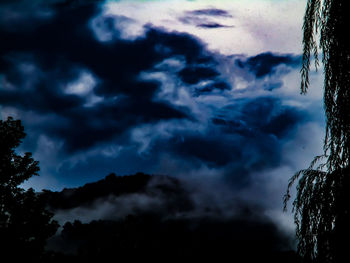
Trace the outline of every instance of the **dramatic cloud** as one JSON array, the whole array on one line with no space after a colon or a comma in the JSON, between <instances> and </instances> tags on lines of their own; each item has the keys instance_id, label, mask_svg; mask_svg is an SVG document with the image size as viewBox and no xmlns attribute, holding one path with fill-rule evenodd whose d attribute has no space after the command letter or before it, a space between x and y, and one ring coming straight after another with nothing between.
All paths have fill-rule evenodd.
<instances>
[{"instance_id":1,"label":"dramatic cloud","mask_svg":"<svg viewBox=\"0 0 350 263\"><path fill-rule=\"evenodd\" d=\"M97 41L88 26L89 20L95 12L94 7L88 6L83 8L62 10L53 18L44 25L27 35L3 32L3 37L6 41L2 50L2 63L6 64L5 78L7 89L1 90L1 105L11 105L23 110L32 110L41 113L58 115L56 124L48 125L45 130L48 134L64 139L69 150L79 150L90 146L101 140L106 141L116 134L120 134L137 124L174 118L185 118L187 114L165 103L152 101L152 97L159 87L159 83L155 81L148 81L140 79L140 73L167 58L179 55L184 56L187 63L191 64L207 57L202 52L202 46L194 39L187 35L165 33L152 29L148 30L146 37L133 42L120 40L106 44ZM212 73L197 78L212 76L214 71L210 69L203 73L200 69L198 74ZM85 70L92 73L85 75L85 79L81 77ZM183 75L186 81L189 77L184 70ZM79 130L75 125L79 122ZM92 96L86 96L88 92ZM29 88L23 89L24 85Z\"/></svg>"},{"instance_id":2,"label":"dramatic cloud","mask_svg":"<svg viewBox=\"0 0 350 263\"><path fill-rule=\"evenodd\" d=\"M237 65L243 68L247 66L250 71L254 72L257 78L263 77L267 75L271 75L275 70L277 66L283 65L287 65L291 67L296 67L300 66L301 62L301 58L299 56L287 55L281 55L269 53L263 53L256 56L251 57L244 62L238 59L237 61Z\"/></svg>"},{"instance_id":3,"label":"dramatic cloud","mask_svg":"<svg viewBox=\"0 0 350 263\"><path fill-rule=\"evenodd\" d=\"M289 45L283 45L281 33L291 26L291 36L296 35L291 18L297 11L287 10L285 24L273 30L276 21L267 15L262 18L250 2L251 18L238 2L231 6L187 3L170 11L167 1L137 2L132 4L126 1L79 5L57 0L54 5L38 5L36 9L15 9L13 4L0 5L0 13L8 16L0 19L0 101L2 118L12 115L22 120L28 135L20 151L31 151L40 162L41 177L29 182L26 186L57 188L79 185L99 179L109 173L132 174L140 171L153 174L164 174L187 180L192 186L197 184L208 190L213 184L218 192L227 187L248 204L255 197L272 218L279 206L283 189L276 187L285 185L289 177L321 149L318 138L322 138L321 91L310 90L310 95L302 98L298 92L300 56L293 40ZM128 204L129 210L120 211L120 217L144 205L146 210L161 209L165 203L157 194L150 196L135 194L126 199L114 198L96 200L97 215L107 216L115 205ZM203 203L199 210L209 205L212 196L205 201L202 194L195 197L197 189L191 198ZM291 5L290 1L272 8L272 15ZM74 216L91 210L80 208L71 212ZM320 75L312 72L311 77L321 85ZM268 35L258 38L257 27ZM211 209L221 202L214 202ZM14 9L19 15L11 15ZM269 10L264 4L263 10Z\"/></svg>"},{"instance_id":4,"label":"dramatic cloud","mask_svg":"<svg viewBox=\"0 0 350 263\"><path fill-rule=\"evenodd\" d=\"M50 7L57 1L52 0L44 1L37 0L33 1L25 0L20 0L10 1L5 0L0 2L0 29L8 31L23 31L34 28L36 23L43 23L53 15L53 11ZM10 27L7 25L11 25ZM30 23L27 22L30 21Z\"/></svg>"},{"instance_id":5,"label":"dramatic cloud","mask_svg":"<svg viewBox=\"0 0 350 263\"><path fill-rule=\"evenodd\" d=\"M201 67L195 66L197 67L189 67L185 68L179 72L179 75L182 80L183 81L188 84L195 84L201 81L202 80L209 80L214 78L220 74L211 68L207 67Z\"/></svg>"},{"instance_id":6,"label":"dramatic cloud","mask_svg":"<svg viewBox=\"0 0 350 263\"><path fill-rule=\"evenodd\" d=\"M209 22L205 23L202 23L197 25L197 27L206 28L210 29L211 28L219 28L230 27L232 26L228 26L213 22Z\"/></svg>"},{"instance_id":7,"label":"dramatic cloud","mask_svg":"<svg viewBox=\"0 0 350 263\"><path fill-rule=\"evenodd\" d=\"M226 17L231 17L231 16L226 10L214 8L210 8L212 9L202 9L190 11L186 12L189 14L196 15L213 16Z\"/></svg>"},{"instance_id":8,"label":"dramatic cloud","mask_svg":"<svg viewBox=\"0 0 350 263\"><path fill-rule=\"evenodd\" d=\"M298 53L302 52L301 46L302 36L301 31L306 2L302 0L275 1L273 0L247 0L213 1L209 0L199 1L188 1L184 0L178 1L122 1L108 1L103 10L102 16L117 15L127 16L134 19L134 22L128 26L128 30L133 36L143 31L142 27L146 24L151 24L157 27L162 27L168 31L187 32L201 39L212 50L218 50L223 54L228 55L240 53L251 56L268 51L282 53ZM213 24L221 25L218 27L201 27L197 25L215 25Z\"/></svg>"},{"instance_id":9,"label":"dramatic cloud","mask_svg":"<svg viewBox=\"0 0 350 263\"><path fill-rule=\"evenodd\" d=\"M213 17L221 17L219 18L228 17L226 18L233 17L226 11L221 9L217 9L213 8L214 9L204 9L188 11L184 15L179 18L179 21L185 24L193 25L200 28L204 28L211 29L218 28L231 27L231 26L220 24L222 23L215 22L215 20L213 20Z\"/></svg>"}]
</instances>

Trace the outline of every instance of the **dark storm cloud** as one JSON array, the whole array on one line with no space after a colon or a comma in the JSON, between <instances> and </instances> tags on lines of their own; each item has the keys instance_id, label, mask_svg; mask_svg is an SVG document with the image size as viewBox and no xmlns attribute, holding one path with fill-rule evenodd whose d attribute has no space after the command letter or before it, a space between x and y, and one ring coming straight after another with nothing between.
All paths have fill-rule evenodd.
<instances>
[{"instance_id":1,"label":"dark storm cloud","mask_svg":"<svg viewBox=\"0 0 350 263\"><path fill-rule=\"evenodd\" d=\"M179 18L179 21L185 24L193 25L197 27L208 29L211 29L227 27L231 27L233 26L224 25L213 20L212 18L219 17L231 17L231 15L226 11L221 9L217 9L213 8L214 9L202 9L190 11L185 12L185 14Z\"/></svg>"},{"instance_id":2,"label":"dark storm cloud","mask_svg":"<svg viewBox=\"0 0 350 263\"><path fill-rule=\"evenodd\" d=\"M278 89L282 87L283 87L283 82L279 80L271 82L270 82L266 84L263 85L263 89L268 91L272 91L276 89Z\"/></svg>"},{"instance_id":3,"label":"dark storm cloud","mask_svg":"<svg viewBox=\"0 0 350 263\"><path fill-rule=\"evenodd\" d=\"M182 81L188 84L196 84L201 81L203 80L207 80L212 79L218 76L220 74L214 69L209 67L197 66L191 66L185 68L179 72L179 75Z\"/></svg>"},{"instance_id":4,"label":"dark storm cloud","mask_svg":"<svg viewBox=\"0 0 350 263\"><path fill-rule=\"evenodd\" d=\"M281 149L284 142L289 140L295 131L299 124L303 123L308 118L302 112L291 107L282 105L279 99L271 97L265 97L252 100L249 99L240 101L238 100L235 104L227 106L214 113L211 123L205 131L198 132L189 130L178 133L174 133L171 139L155 139L148 153L153 163L158 163L162 155L167 154L183 163L190 163L192 167L199 167L204 164L208 167L217 169L221 169L227 180L233 184L236 188L243 188L250 184L250 175L255 172L279 166L282 162Z\"/></svg>"},{"instance_id":5,"label":"dark storm cloud","mask_svg":"<svg viewBox=\"0 0 350 263\"><path fill-rule=\"evenodd\" d=\"M43 72L33 64L33 57L24 55L16 55L9 58L12 55L4 55L2 60L7 67L5 69L5 76L7 84L3 84L3 87L0 91L0 103L5 106L14 106L20 109L28 110L32 110L39 113L50 113L63 114L63 115L73 108L83 105L84 99L77 96L63 93L59 86L61 84L67 84L77 73L75 69L68 70L63 67L56 70ZM67 63L65 66L69 66Z\"/></svg>"},{"instance_id":6,"label":"dark storm cloud","mask_svg":"<svg viewBox=\"0 0 350 263\"><path fill-rule=\"evenodd\" d=\"M283 159L281 153L281 146L292 137L297 127L307 120L307 115L291 107L281 105L281 100L270 97L238 101L234 104L223 108L214 114L207 129L203 132L188 129L180 132L173 132L171 138L164 138L154 135L146 154L140 155L136 146L131 147L124 141L124 148L115 156L89 156L86 161L80 162L72 168L68 164L61 166L60 173L74 177L74 174L81 173L88 175L97 174L102 170L95 167L104 167L105 174L116 169L123 174L129 174L138 171L152 172L167 159L175 161L183 167L171 168L168 172L174 175L178 172L185 173L192 169L198 169L204 165L212 169L219 169L224 177L224 181L236 189L243 189L251 184L251 175L257 171L261 172L265 170L280 166Z\"/></svg>"},{"instance_id":7,"label":"dark storm cloud","mask_svg":"<svg viewBox=\"0 0 350 263\"><path fill-rule=\"evenodd\" d=\"M32 24L33 22L37 23L45 21L47 17L49 17L52 15L51 10L47 7L50 5L50 1L47 1L48 5L44 6L43 1L39 1L21 0L4 0L0 2L0 29L2 30L15 31L19 30L21 31L32 28ZM24 23L27 21L31 21L31 23ZM10 27L8 26L10 23Z\"/></svg>"},{"instance_id":8,"label":"dark storm cloud","mask_svg":"<svg viewBox=\"0 0 350 263\"><path fill-rule=\"evenodd\" d=\"M226 10L214 8L210 8L206 9L200 9L186 12L189 14L196 15L213 16L230 17L232 16L226 11Z\"/></svg>"},{"instance_id":9,"label":"dark storm cloud","mask_svg":"<svg viewBox=\"0 0 350 263\"><path fill-rule=\"evenodd\" d=\"M239 123L244 123L246 127L246 132L263 133L270 134L276 136L284 134L291 130L288 128L293 128L295 124L303 120L302 113L295 109L291 107L281 105L281 101L279 99L271 97L264 97L255 99L251 100L248 100L242 103L242 106L239 106L238 109L230 109L237 112L236 118L241 122ZM286 121L282 121L283 118Z\"/></svg>"},{"instance_id":10,"label":"dark storm cloud","mask_svg":"<svg viewBox=\"0 0 350 263\"><path fill-rule=\"evenodd\" d=\"M70 111L67 125L57 127L49 130L52 135L65 139L67 144L66 146L69 151L87 149L92 146L97 142L102 141L106 142L115 136L120 135L131 127L138 125L136 124L157 122L163 119L180 118L184 118L187 116L163 103L152 102L145 100L129 100L127 99L120 102L105 105L101 105L91 108L81 108Z\"/></svg>"},{"instance_id":11,"label":"dark storm cloud","mask_svg":"<svg viewBox=\"0 0 350 263\"><path fill-rule=\"evenodd\" d=\"M181 55L189 66L180 73L184 81L195 82L218 75L216 71L210 68L193 66L199 63L214 64L213 59L204 54L203 45L187 34L173 33L168 33L149 28L144 37L139 38L134 41L114 39L109 42L98 42L89 26L89 21L97 12L94 6L87 5L77 9L63 8L58 9L55 15L42 24L38 24L37 28L23 32L16 32L4 30L0 31L0 37L3 41L0 53L0 70L4 75L9 88L0 90L0 103L5 106L13 106L19 109L33 111L42 114L52 114L57 115L57 121L51 124L47 123L41 127L41 131L65 140L67 149L73 151L87 148L101 141L106 141L138 124L158 121L163 119L184 118L188 117L179 107L175 108L166 103L153 101L153 97L160 84L156 81L148 81L138 78L141 72L149 69L166 59L174 56ZM86 108L86 97L75 94L67 94L62 88L75 81L79 81L79 75L84 70L90 72L98 81L93 92L103 100ZM112 24L111 20L120 18L108 17L97 26L106 27L112 30ZM31 70L22 70L21 65ZM27 81L32 79L32 85Z\"/></svg>"},{"instance_id":12,"label":"dark storm cloud","mask_svg":"<svg viewBox=\"0 0 350 263\"><path fill-rule=\"evenodd\" d=\"M51 143L59 145L63 142L63 149L56 161L57 168L46 168L54 175L76 185L85 178L99 178L105 174L114 171L123 174L130 174L139 171L152 173L165 171L175 175L203 167L219 171L239 189L250 183L250 174L281 165L281 146L300 123L304 121L301 113L294 108L282 105L281 101L273 97L235 99L234 72L231 77L219 64L220 55L207 50L205 45L191 35L157 29L148 24L140 37L127 38L123 36L123 25L134 22L131 18L120 16L98 16L99 9L91 5L75 8L68 8L61 5L51 16L46 18L45 23L34 21L33 26L23 31L0 30L2 48L0 52L0 69L3 86L0 90L0 104L5 107L14 108L33 115L23 114L23 121L31 140L39 140L40 135L45 135ZM281 87L281 74L274 74L279 65L294 67L298 60L294 56L265 53L252 57L233 57L236 63L225 57L228 64L241 70L240 76L251 82L268 74L271 78L264 84L258 83L254 90L270 90L272 96L275 89ZM203 13L221 16L219 11L206 11ZM107 147L120 147L110 154ZM226 99L224 103L214 101L220 97ZM155 72L155 78L149 77Z\"/></svg>"},{"instance_id":13,"label":"dark storm cloud","mask_svg":"<svg viewBox=\"0 0 350 263\"><path fill-rule=\"evenodd\" d=\"M66 8L75 8L94 3L102 3L104 0L2 0L0 3L0 29L7 31L17 31L24 32L22 31L32 30L36 28L38 24L44 23L53 16L57 9Z\"/></svg>"},{"instance_id":14,"label":"dark storm cloud","mask_svg":"<svg viewBox=\"0 0 350 263\"><path fill-rule=\"evenodd\" d=\"M289 55L279 55L268 52L264 53L248 58L247 60L243 61L239 59L236 62L238 66L242 68L246 68L251 71L254 72L257 78L261 78L267 75L270 75L274 73L277 66L282 65L286 65L290 67L298 67L301 61L299 56Z\"/></svg>"},{"instance_id":15,"label":"dark storm cloud","mask_svg":"<svg viewBox=\"0 0 350 263\"><path fill-rule=\"evenodd\" d=\"M205 28L209 29L220 28L228 27L232 27L233 26L228 26L213 22L210 22L206 23L202 23L197 25L197 27Z\"/></svg>"},{"instance_id":16,"label":"dark storm cloud","mask_svg":"<svg viewBox=\"0 0 350 263\"><path fill-rule=\"evenodd\" d=\"M221 140L218 138L210 138L196 134L194 134L187 136L183 136L181 140L176 139L167 143L173 147L169 150L174 152L176 155L186 157L184 158L196 159L208 164L210 166L223 166L229 163L232 159L232 155L235 155L230 147L227 147L229 142L225 140Z\"/></svg>"},{"instance_id":17,"label":"dark storm cloud","mask_svg":"<svg viewBox=\"0 0 350 263\"><path fill-rule=\"evenodd\" d=\"M203 43L191 35L168 31L147 25L139 36L125 37L125 28L135 20L124 16L101 15L95 5L85 5L73 9L71 4L80 1L67 1L43 11L24 11L11 28L12 20L0 19L0 105L7 111L18 110L28 136L25 151L32 151L41 164L43 178L51 176L63 186L77 186L94 181L112 172L123 175L141 172L172 175L188 179L185 191L177 195L173 180L147 185L145 192L135 192L117 196L103 196L61 212L62 221L86 216L86 222L92 219L112 219L123 220L128 214L139 215L150 213L160 217L161 223L152 224L158 230L171 229L175 235L179 221L185 229L186 237L180 236L179 241L187 240L196 225L194 237L201 237L208 231L210 238L222 234L221 244L238 244L243 239L249 241L243 246L249 250L251 242L258 239L274 246L285 240L270 219L264 217L265 209L255 207L251 202L240 201L239 194L253 185L254 172L261 174L282 165L282 146L291 140L298 126L304 123L309 117L295 107L285 105L282 100L275 97L275 90L282 87L281 74L276 72L280 65L292 68L299 62L295 56L266 53L251 57L235 57L236 64L223 55L208 51ZM216 28L223 25L212 22L215 17L222 18L230 15L222 9L203 9L187 14L188 22L198 26ZM244 90L238 90L239 78L251 83L247 90L257 93L244 98ZM184 211L184 199L192 205L188 211ZM146 224L135 229L154 230ZM221 58L228 61L225 65L218 64ZM236 68L226 71L227 64ZM262 94L272 97L256 98ZM104 192L108 183L99 189ZM199 238L192 243L202 244ZM270 76L264 85L264 76Z\"/></svg>"},{"instance_id":18,"label":"dark storm cloud","mask_svg":"<svg viewBox=\"0 0 350 263\"><path fill-rule=\"evenodd\" d=\"M194 95L197 96L208 94L218 91L230 90L231 88L231 87L227 82L218 80L218 81L208 84L201 88L197 88Z\"/></svg>"}]
</instances>

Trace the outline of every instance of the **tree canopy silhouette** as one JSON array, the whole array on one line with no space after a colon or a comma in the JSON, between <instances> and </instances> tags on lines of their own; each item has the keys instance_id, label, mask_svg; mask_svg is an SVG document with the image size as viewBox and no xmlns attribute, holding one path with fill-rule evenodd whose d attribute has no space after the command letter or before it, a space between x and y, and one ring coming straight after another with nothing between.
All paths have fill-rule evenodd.
<instances>
[{"instance_id":1,"label":"tree canopy silhouette","mask_svg":"<svg viewBox=\"0 0 350 263\"><path fill-rule=\"evenodd\" d=\"M15 148L19 146L22 140L25 136L24 129L19 120L14 120L10 117L5 121L0 120L0 250L2 258L10 258L14 261L21 259L35 259L39 262L42 255L47 238L53 235L56 231L58 226L57 222L52 220L52 214L45 209L45 203L43 199L35 193L33 189L25 190L20 187L22 183L38 173L39 169L38 162L33 159L30 153L26 153L22 156L15 153Z\"/></svg>"},{"instance_id":2,"label":"tree canopy silhouette","mask_svg":"<svg viewBox=\"0 0 350 263\"><path fill-rule=\"evenodd\" d=\"M349 88L350 76L350 39L346 33L350 18L349 13L350 2L345 0L308 0L303 25L303 43L304 49L302 69L301 93L305 94L309 87L309 75L311 63L314 58L316 69L319 65L319 51L321 51L324 74L324 106L326 118L326 133L324 141L323 154L314 158L309 167L298 172L291 178L285 198L285 209L290 196L290 188L298 179L297 194L293 204L295 221L297 229L298 251L306 261L326 262L342 262L348 252L349 241L345 242L350 236L349 226L350 218L350 204L345 200L350 200L350 173L350 92Z\"/></svg>"}]
</instances>

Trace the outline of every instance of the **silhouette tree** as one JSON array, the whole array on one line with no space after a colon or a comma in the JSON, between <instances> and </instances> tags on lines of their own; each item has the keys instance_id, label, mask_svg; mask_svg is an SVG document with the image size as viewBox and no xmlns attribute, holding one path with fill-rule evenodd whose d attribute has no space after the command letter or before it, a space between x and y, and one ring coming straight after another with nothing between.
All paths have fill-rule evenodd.
<instances>
[{"instance_id":1,"label":"silhouette tree","mask_svg":"<svg viewBox=\"0 0 350 263\"><path fill-rule=\"evenodd\" d=\"M350 39L346 34L350 16L348 15L350 2L345 0L308 0L304 19L303 32L303 42L304 50L301 74L302 78L301 87L301 93L305 95L309 86L309 74L311 62L314 56L316 69L319 65L319 59L318 54L321 50L324 73L324 106L326 118L326 131L323 154L314 158L309 167L298 172L291 178L284 201L285 209L290 196L290 188L298 179L297 192L293 205L294 217L297 229L298 251L306 261L325 262L342 262L350 246L349 238L350 206L349 202L350 182L350 84Z\"/></svg>"},{"instance_id":2,"label":"silhouette tree","mask_svg":"<svg viewBox=\"0 0 350 263\"><path fill-rule=\"evenodd\" d=\"M10 117L5 121L0 120L0 247L1 257L10 258L15 262L19 259L36 259L36 261L40 261L47 238L55 233L58 225L57 222L52 220L52 214L45 209L45 201L31 189L26 191L18 186L39 172L38 162L33 160L30 153L25 153L24 156L17 155L14 149L20 145L21 141L25 136L24 129L19 120L14 120Z\"/></svg>"}]
</instances>

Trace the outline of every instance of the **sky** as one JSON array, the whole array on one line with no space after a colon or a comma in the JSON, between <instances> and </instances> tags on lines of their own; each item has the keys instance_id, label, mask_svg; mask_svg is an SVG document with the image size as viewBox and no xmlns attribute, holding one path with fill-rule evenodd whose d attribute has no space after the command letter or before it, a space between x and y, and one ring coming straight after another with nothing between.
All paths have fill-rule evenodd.
<instances>
[{"instance_id":1,"label":"sky","mask_svg":"<svg viewBox=\"0 0 350 263\"><path fill-rule=\"evenodd\" d=\"M41 189L61 190L66 187L74 187L101 179L111 172L121 176L138 172L167 175L186 180L215 196L228 199L227 192L264 206L270 215L290 227L290 216L282 213L282 200L289 178L298 170L307 167L312 158L322 152L324 125L322 98L322 72L312 69L310 90L307 95L299 95L302 45L302 23L306 0L215 0L74 1L70 6L62 0L41 1L18 0L0 2L0 111L2 120L10 116L22 120L27 136L18 150L21 154L29 150L40 163L40 176L31 179L23 186Z\"/></svg>"}]
</instances>

